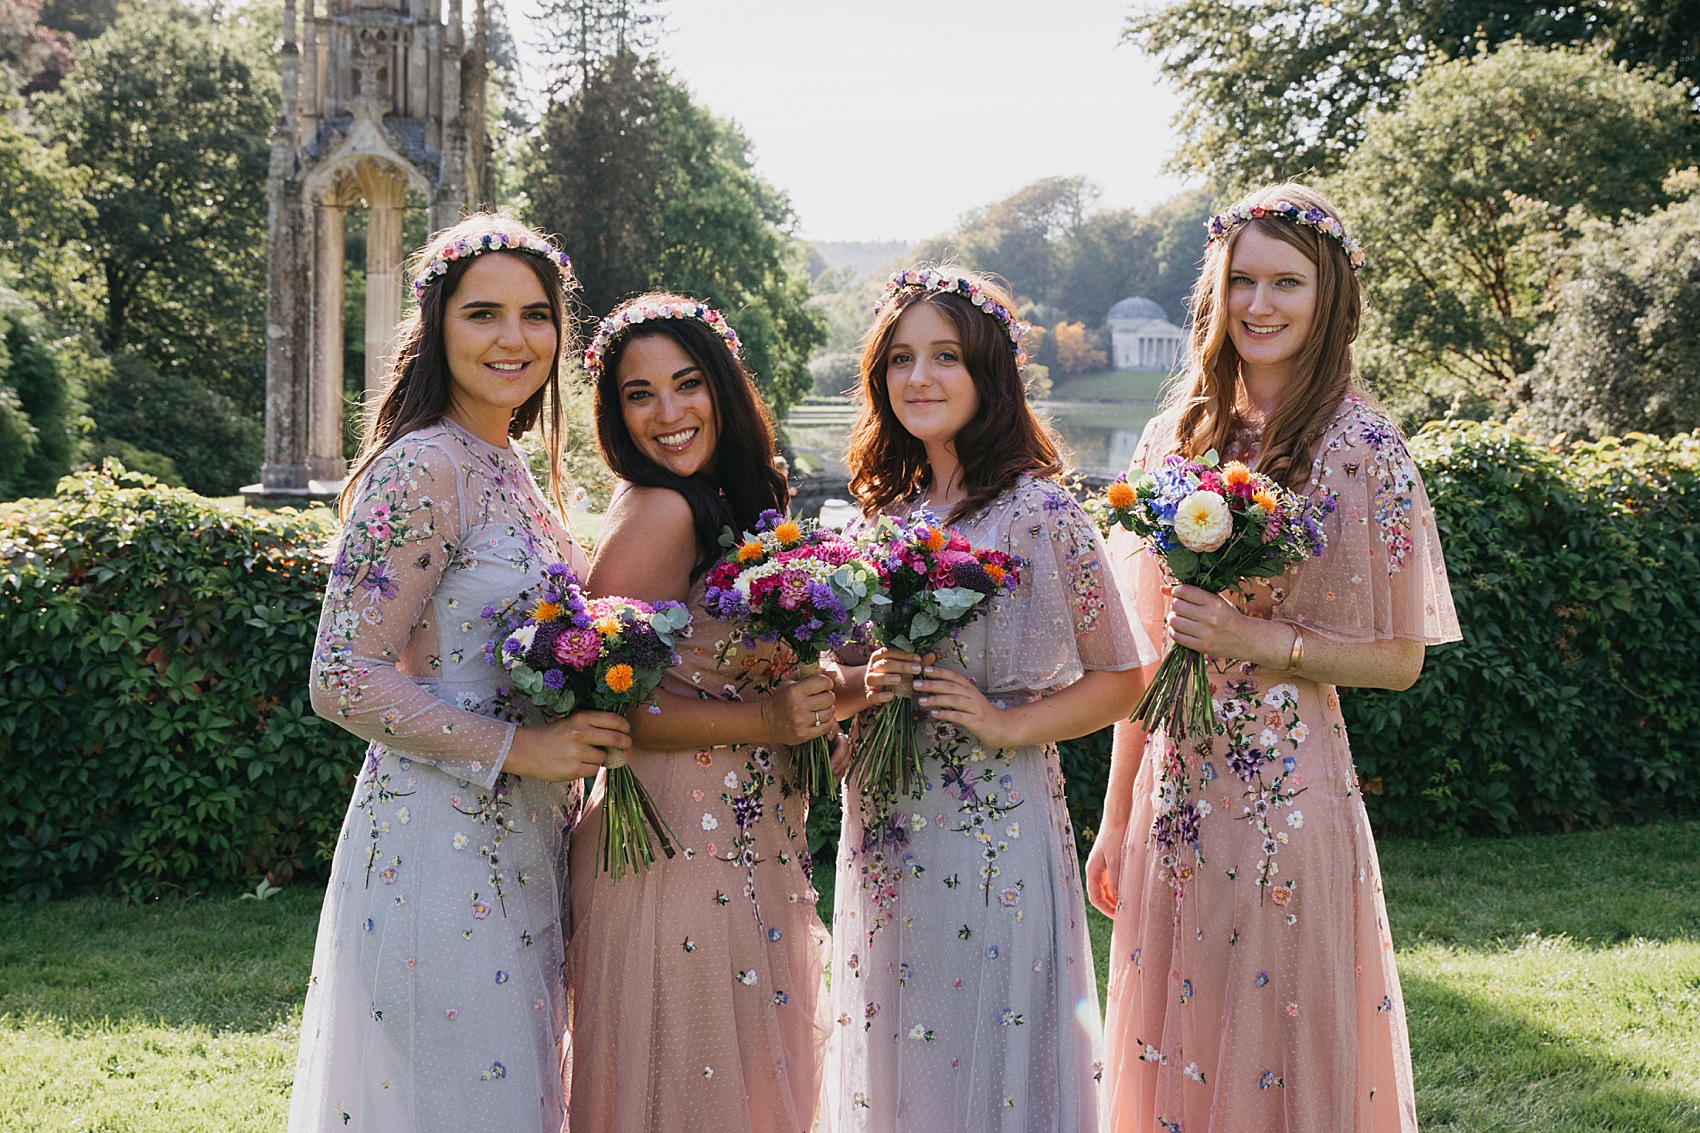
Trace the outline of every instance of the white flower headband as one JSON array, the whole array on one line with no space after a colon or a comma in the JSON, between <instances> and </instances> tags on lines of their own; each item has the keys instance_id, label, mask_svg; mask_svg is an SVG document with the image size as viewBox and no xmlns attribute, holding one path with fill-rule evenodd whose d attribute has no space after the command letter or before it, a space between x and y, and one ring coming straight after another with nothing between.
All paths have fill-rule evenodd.
<instances>
[{"instance_id":1,"label":"white flower headband","mask_svg":"<svg viewBox=\"0 0 1700 1133\"><path fill-rule=\"evenodd\" d=\"M1008 337L1018 372L1024 369L1026 360L1021 344L1029 326L1019 321L1012 312L987 293L981 283L932 269L905 269L891 274L881 297L873 309L876 317L896 295L908 288L958 295L999 323Z\"/></svg>"},{"instance_id":2,"label":"white flower headband","mask_svg":"<svg viewBox=\"0 0 1700 1133\"><path fill-rule=\"evenodd\" d=\"M437 279L446 274L452 262L491 251L520 251L540 256L555 262L561 269L563 291L573 284L570 257L548 241L530 232L495 231L457 240L445 247L427 263L411 285L416 300L422 298L427 288Z\"/></svg>"},{"instance_id":3,"label":"white flower headband","mask_svg":"<svg viewBox=\"0 0 1700 1133\"><path fill-rule=\"evenodd\" d=\"M1214 216L1204 224L1207 230L1207 246L1225 238L1235 226L1250 220L1271 217L1283 219L1295 224L1315 229L1338 241L1346 253L1351 268L1354 272L1367 264L1367 257L1357 240L1346 234L1339 220L1316 208L1302 209L1286 201L1279 201L1272 205L1236 205L1225 213Z\"/></svg>"},{"instance_id":4,"label":"white flower headband","mask_svg":"<svg viewBox=\"0 0 1700 1133\"><path fill-rule=\"evenodd\" d=\"M600 377L604 360L609 347L622 331L632 326L656 319L694 319L703 323L722 339L734 358L741 358L741 342L736 332L718 311L699 303L689 302L657 302L630 305L600 320L595 333L583 356L584 368L593 380Z\"/></svg>"}]
</instances>

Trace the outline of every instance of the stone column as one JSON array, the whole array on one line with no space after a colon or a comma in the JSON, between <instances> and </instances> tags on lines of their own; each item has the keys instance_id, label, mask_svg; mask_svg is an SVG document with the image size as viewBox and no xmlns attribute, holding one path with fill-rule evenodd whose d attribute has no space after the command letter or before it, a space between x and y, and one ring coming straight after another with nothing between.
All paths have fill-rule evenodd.
<instances>
[{"instance_id":1,"label":"stone column","mask_svg":"<svg viewBox=\"0 0 1700 1133\"><path fill-rule=\"evenodd\" d=\"M368 206L366 280L365 345L365 402L373 406L381 396L387 379L396 329L402 313L403 218L406 201L405 182L391 170L362 171L362 187Z\"/></svg>"},{"instance_id":2,"label":"stone column","mask_svg":"<svg viewBox=\"0 0 1700 1133\"><path fill-rule=\"evenodd\" d=\"M346 470L342 440L343 380L343 332L345 208L331 193L316 202L312 282L313 308L311 429L309 462L313 480L342 481Z\"/></svg>"}]
</instances>

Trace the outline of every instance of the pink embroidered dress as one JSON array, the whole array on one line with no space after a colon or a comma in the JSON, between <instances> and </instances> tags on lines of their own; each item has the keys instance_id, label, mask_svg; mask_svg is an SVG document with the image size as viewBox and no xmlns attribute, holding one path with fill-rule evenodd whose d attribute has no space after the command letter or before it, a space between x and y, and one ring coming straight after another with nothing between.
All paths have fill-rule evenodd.
<instances>
[{"instance_id":1,"label":"pink embroidered dress","mask_svg":"<svg viewBox=\"0 0 1700 1133\"><path fill-rule=\"evenodd\" d=\"M538 491L519 449L493 447L447 419L404 437L373 462L359 486L336 551L315 648L312 697L316 712L372 742L356 782L334 857L305 1005L290 1117L290 1131L558 1132L565 1116L561 1056L566 1020L559 860L575 786L509 776L501 771L515 728L497 693L500 671L484 657L489 628L480 612L540 582L545 565L559 560L582 572L585 558Z\"/></svg>"},{"instance_id":2,"label":"pink embroidered dress","mask_svg":"<svg viewBox=\"0 0 1700 1133\"><path fill-rule=\"evenodd\" d=\"M823 1112L836 1130L940 1133L949 1130L1093 1133L1099 1128L1099 1007L1081 878L1056 745L990 750L968 734L920 716L926 780L918 797L865 794L847 782L835 891L832 1003L834 1027ZM947 647L939 663L965 672L996 705L1009 706L1064 689L1092 669L1127 670L1156 660L1155 652L1128 620L1098 532L1065 488L1028 476L958 527L974 546L1012 552L1024 560L1019 588L961 632L959 656Z\"/></svg>"},{"instance_id":3,"label":"pink embroidered dress","mask_svg":"<svg viewBox=\"0 0 1700 1133\"><path fill-rule=\"evenodd\" d=\"M1175 748L1161 732L1152 734L1134 784L1110 958L1106 1045L1112 1128L1119 1133L1412 1133L1416 1129L1409 1043L1376 856L1335 688L1228 659L1211 658L1212 698L1225 734ZM1428 497L1404 443L1385 416L1349 397L1326 427L1313 464L1308 490L1334 492L1339 507L1326 522L1328 550L1278 578L1256 584L1248 612L1296 623L1309 641L1369 642L1399 637L1432 645L1461 638ZM1147 631L1160 635L1166 608L1160 564L1124 531L1110 544ZM1168 451L1175 419L1171 412L1149 424L1132 464L1155 471ZM1256 438L1241 432L1223 459L1254 458ZM1164 842L1153 831L1160 814L1177 833Z\"/></svg>"},{"instance_id":4,"label":"pink embroidered dress","mask_svg":"<svg viewBox=\"0 0 1700 1133\"><path fill-rule=\"evenodd\" d=\"M596 791L572 840L570 873L575 919L568 952L573 1024L572 1133L805 1133L815 1122L827 1030L824 975L829 943L818 915L806 834L807 800L790 789L790 749L784 746L740 745L680 751L633 750L629 761L678 838L679 854L615 882L598 868L601 791ZM772 646L746 649L734 628L706 611L701 581L691 589L692 635L677 644L682 663L664 674L662 689L686 698L737 700L772 689L780 680Z\"/></svg>"}]
</instances>

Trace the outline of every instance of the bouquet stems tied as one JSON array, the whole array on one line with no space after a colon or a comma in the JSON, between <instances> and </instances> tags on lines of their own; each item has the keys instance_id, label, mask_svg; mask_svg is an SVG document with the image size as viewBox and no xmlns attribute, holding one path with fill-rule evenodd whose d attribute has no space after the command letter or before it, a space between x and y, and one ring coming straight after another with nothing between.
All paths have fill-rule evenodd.
<instances>
[{"instance_id":1,"label":"bouquet stems tied","mask_svg":"<svg viewBox=\"0 0 1700 1133\"><path fill-rule=\"evenodd\" d=\"M624 752L611 752L604 771L604 792L598 843L601 868L616 882L628 872L647 872L656 859L650 835L658 842L663 855L670 859L676 855L675 836L641 781L625 763Z\"/></svg>"}]
</instances>

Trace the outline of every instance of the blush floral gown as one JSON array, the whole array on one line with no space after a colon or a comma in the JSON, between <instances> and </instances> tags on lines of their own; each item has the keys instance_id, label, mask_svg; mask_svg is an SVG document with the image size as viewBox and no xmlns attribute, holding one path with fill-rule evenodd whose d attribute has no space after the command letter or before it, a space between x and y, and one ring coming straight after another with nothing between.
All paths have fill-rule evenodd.
<instances>
[{"instance_id":1,"label":"blush floral gown","mask_svg":"<svg viewBox=\"0 0 1700 1133\"><path fill-rule=\"evenodd\" d=\"M1210 658L1211 695L1223 735L1177 745L1161 732L1151 734L1137 777L1122 863L1110 961L1106 1045L1112 1128L1119 1133L1413 1133L1416 1127L1409 1043L1376 855L1335 688L1228 659ZM1296 623L1308 639L1365 642L1400 637L1432 645L1460 637L1430 502L1403 441L1385 416L1350 397L1325 427L1307 489L1336 496L1325 553L1253 588L1247 612ZM1159 563L1125 532L1110 543L1147 631L1161 635L1166 606ZM1133 465L1155 471L1167 453L1175 416L1167 413L1148 426ZM1253 460L1258 437L1240 429L1224 459Z\"/></svg>"},{"instance_id":2,"label":"blush floral gown","mask_svg":"<svg viewBox=\"0 0 1700 1133\"><path fill-rule=\"evenodd\" d=\"M546 504L517 449L493 447L447 420L409 434L376 459L361 481L336 550L312 664L314 710L372 743L360 768L336 849L306 998L290 1117L291 1131L558 1132L564 1120L562 1053L566 1023L560 859L575 788L502 773L516 724L497 696L499 670L486 660L485 604L507 602L541 581L544 566L558 560L582 572L585 557Z\"/></svg>"},{"instance_id":3,"label":"blush floral gown","mask_svg":"<svg viewBox=\"0 0 1700 1133\"><path fill-rule=\"evenodd\" d=\"M575 918L569 951L573 1022L571 1126L574 1133L803 1133L815 1123L826 1035L824 974L829 944L815 904L806 831L807 801L790 788L790 750L785 746L737 745L678 751L633 750L628 761L676 835L677 855L613 882L598 866L601 790L595 792L572 841L570 877ZM769 692L782 678L771 646L745 649L738 632L706 611L700 580L687 599L693 616L692 635L677 644L682 663L664 674L662 688L684 698L736 700Z\"/></svg>"},{"instance_id":4,"label":"blush floral gown","mask_svg":"<svg viewBox=\"0 0 1700 1133\"><path fill-rule=\"evenodd\" d=\"M1081 877L1055 744L997 751L948 725L932 725L919 715L925 749L922 793L893 799L847 782L833 915L832 1008L834 1023L824 1107L836 1130L1097 1131L1098 1126L1099 1009ZM1099 533L1066 490L1053 482L1027 477L958 527L975 546L1013 552L1024 559L1019 589L961 632L959 656L947 646L939 663L964 671L1000 707L1066 688L1090 669L1127 670L1155 660L1154 652L1127 620Z\"/></svg>"}]
</instances>

